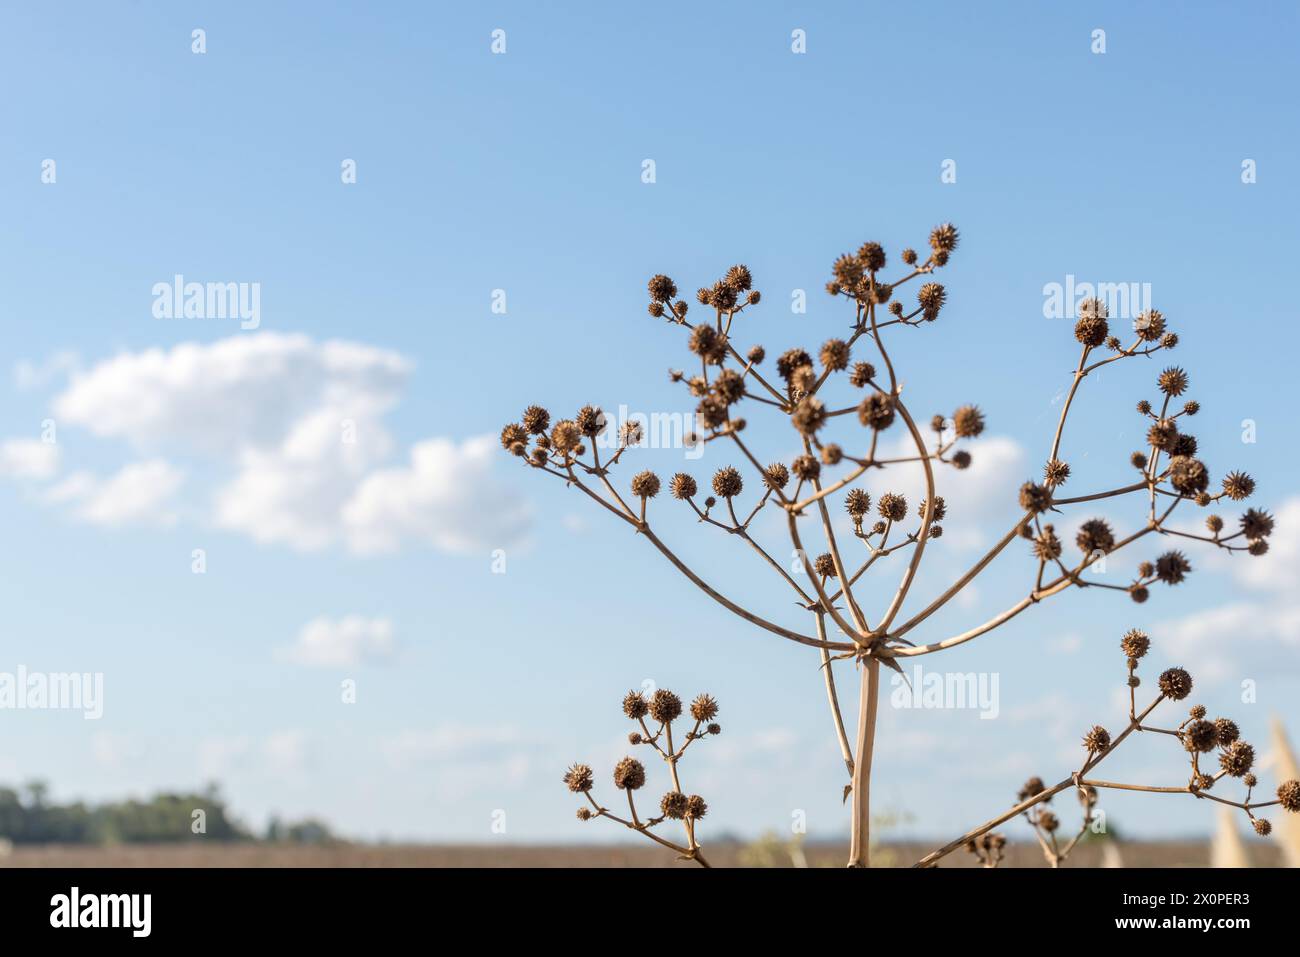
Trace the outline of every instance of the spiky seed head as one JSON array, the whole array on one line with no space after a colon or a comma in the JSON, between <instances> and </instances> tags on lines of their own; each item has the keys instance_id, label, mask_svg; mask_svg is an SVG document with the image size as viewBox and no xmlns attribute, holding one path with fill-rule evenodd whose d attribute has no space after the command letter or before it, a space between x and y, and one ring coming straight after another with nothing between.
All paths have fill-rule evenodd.
<instances>
[{"instance_id":1,"label":"spiky seed head","mask_svg":"<svg viewBox=\"0 0 1300 957\"><path fill-rule=\"evenodd\" d=\"M577 810L576 814L577 820L585 822L593 818L593 813L590 808L582 807Z\"/></svg>"},{"instance_id":2,"label":"spiky seed head","mask_svg":"<svg viewBox=\"0 0 1300 957\"><path fill-rule=\"evenodd\" d=\"M1111 737L1107 729L1099 725L1095 725L1083 736L1083 747L1090 752L1102 752L1110 745Z\"/></svg>"},{"instance_id":3,"label":"spiky seed head","mask_svg":"<svg viewBox=\"0 0 1300 957\"><path fill-rule=\"evenodd\" d=\"M652 317L659 318L664 316L665 312L664 305L658 302L652 302L647 305L648 312Z\"/></svg>"},{"instance_id":4,"label":"spiky seed head","mask_svg":"<svg viewBox=\"0 0 1300 957\"><path fill-rule=\"evenodd\" d=\"M850 357L850 347L846 342L840 339L830 339L825 342L821 348L819 357L823 367L831 371L840 371L847 368Z\"/></svg>"},{"instance_id":5,"label":"spiky seed head","mask_svg":"<svg viewBox=\"0 0 1300 957\"><path fill-rule=\"evenodd\" d=\"M1241 501L1253 494L1256 484L1249 474L1239 471L1231 471L1222 479L1222 488L1227 497L1234 501Z\"/></svg>"},{"instance_id":6,"label":"spiky seed head","mask_svg":"<svg viewBox=\"0 0 1300 957\"><path fill-rule=\"evenodd\" d=\"M732 310L736 307L739 298L738 290L724 281L719 281L710 289L710 305L724 312Z\"/></svg>"},{"instance_id":7,"label":"spiky seed head","mask_svg":"<svg viewBox=\"0 0 1300 957\"><path fill-rule=\"evenodd\" d=\"M870 241L863 244L859 249L857 255L864 269L873 272L880 270L886 265L886 252L880 243Z\"/></svg>"},{"instance_id":8,"label":"spiky seed head","mask_svg":"<svg viewBox=\"0 0 1300 957\"><path fill-rule=\"evenodd\" d=\"M946 290L942 284L934 282L927 282L920 287L917 294L918 303L922 309L923 318L928 321L936 319L946 300Z\"/></svg>"},{"instance_id":9,"label":"spiky seed head","mask_svg":"<svg viewBox=\"0 0 1300 957\"><path fill-rule=\"evenodd\" d=\"M1189 714L1191 718L1197 720L1205 718L1208 710L1202 705L1198 704L1193 706L1189 710Z\"/></svg>"},{"instance_id":10,"label":"spiky seed head","mask_svg":"<svg viewBox=\"0 0 1300 957\"><path fill-rule=\"evenodd\" d=\"M1132 629L1121 638L1121 648L1127 658L1138 660L1146 655L1150 647L1150 640L1147 634L1137 629Z\"/></svg>"},{"instance_id":11,"label":"spiky seed head","mask_svg":"<svg viewBox=\"0 0 1300 957\"><path fill-rule=\"evenodd\" d=\"M1168 367L1161 372L1157 380L1158 389L1167 396L1176 397L1186 391L1189 381L1187 373L1179 367Z\"/></svg>"},{"instance_id":12,"label":"spiky seed head","mask_svg":"<svg viewBox=\"0 0 1300 957\"><path fill-rule=\"evenodd\" d=\"M585 764L575 763L566 771L563 780L570 791L576 793L584 793L590 791L594 783L594 778L592 768Z\"/></svg>"},{"instance_id":13,"label":"spiky seed head","mask_svg":"<svg viewBox=\"0 0 1300 957\"><path fill-rule=\"evenodd\" d=\"M1074 334L1077 341L1090 347L1096 347L1102 345L1107 339L1109 332L1108 324L1104 318L1090 317L1092 318L1081 318L1076 322Z\"/></svg>"},{"instance_id":14,"label":"spiky seed head","mask_svg":"<svg viewBox=\"0 0 1300 957\"><path fill-rule=\"evenodd\" d=\"M1139 414L1146 415L1152 415L1152 404L1147 400L1143 399L1137 403L1136 408Z\"/></svg>"},{"instance_id":15,"label":"spiky seed head","mask_svg":"<svg viewBox=\"0 0 1300 957\"><path fill-rule=\"evenodd\" d=\"M823 553L817 557L814 563L814 568L817 574L825 578L832 578L837 577L833 557L828 553Z\"/></svg>"},{"instance_id":16,"label":"spiky seed head","mask_svg":"<svg viewBox=\"0 0 1300 957\"><path fill-rule=\"evenodd\" d=\"M1041 777L1034 776L1027 780L1018 793L1018 801L1024 801L1037 796L1047 789Z\"/></svg>"},{"instance_id":17,"label":"spiky seed head","mask_svg":"<svg viewBox=\"0 0 1300 957\"><path fill-rule=\"evenodd\" d=\"M641 762L629 756L620 760L614 769L613 778L615 786L619 789L630 791L637 790L645 784L646 778L645 768Z\"/></svg>"},{"instance_id":18,"label":"spiky seed head","mask_svg":"<svg viewBox=\"0 0 1300 957\"><path fill-rule=\"evenodd\" d=\"M1207 753L1215 748L1217 743L1217 736L1214 723L1202 719L1192 721L1183 731L1183 742L1186 749L1191 752Z\"/></svg>"},{"instance_id":19,"label":"spiky seed head","mask_svg":"<svg viewBox=\"0 0 1300 957\"><path fill-rule=\"evenodd\" d=\"M683 300L679 300L673 304L673 311L678 318L681 319L685 317L689 310L689 306L687 302Z\"/></svg>"},{"instance_id":20,"label":"spiky seed head","mask_svg":"<svg viewBox=\"0 0 1300 957\"><path fill-rule=\"evenodd\" d=\"M691 716L697 721L710 722L719 712L719 707L717 702L711 695L701 693L691 702L690 709Z\"/></svg>"},{"instance_id":21,"label":"spiky seed head","mask_svg":"<svg viewBox=\"0 0 1300 957\"><path fill-rule=\"evenodd\" d=\"M936 496L934 506L933 521L942 521L946 516L946 502L942 496ZM918 517L924 518L928 502L926 499L922 499L918 507Z\"/></svg>"},{"instance_id":22,"label":"spiky seed head","mask_svg":"<svg viewBox=\"0 0 1300 957\"><path fill-rule=\"evenodd\" d=\"M1237 741L1240 736L1240 731L1236 723L1229 718L1221 717L1215 719L1215 724L1217 736L1217 741L1219 745L1225 747Z\"/></svg>"},{"instance_id":23,"label":"spiky seed head","mask_svg":"<svg viewBox=\"0 0 1300 957\"><path fill-rule=\"evenodd\" d=\"M796 369L805 366L811 366L812 362L811 358L806 351L798 348L793 348L781 354L776 360L776 368L779 375L788 382Z\"/></svg>"},{"instance_id":24,"label":"spiky seed head","mask_svg":"<svg viewBox=\"0 0 1300 957\"><path fill-rule=\"evenodd\" d=\"M1262 836L1268 836L1271 832L1272 828L1271 823L1268 819L1258 818L1254 818L1252 821L1253 828L1257 835Z\"/></svg>"},{"instance_id":25,"label":"spiky seed head","mask_svg":"<svg viewBox=\"0 0 1300 957\"><path fill-rule=\"evenodd\" d=\"M522 418L523 427L531 434L540 435L544 434L549 427L550 419L550 414L545 408L535 405L531 405L525 409Z\"/></svg>"},{"instance_id":26,"label":"spiky seed head","mask_svg":"<svg viewBox=\"0 0 1300 957\"><path fill-rule=\"evenodd\" d=\"M1241 516L1240 523L1241 529L1248 540L1254 541L1266 538L1271 535L1274 528L1274 521L1271 515L1266 511L1254 509L1249 509Z\"/></svg>"},{"instance_id":27,"label":"spiky seed head","mask_svg":"<svg viewBox=\"0 0 1300 957\"><path fill-rule=\"evenodd\" d=\"M695 820L699 820L705 817L707 813L708 806L704 799L699 795L690 795L687 801L686 816L690 819Z\"/></svg>"},{"instance_id":28,"label":"spiky seed head","mask_svg":"<svg viewBox=\"0 0 1300 957\"><path fill-rule=\"evenodd\" d=\"M907 511L907 505L905 497L898 493L888 492L880 497L878 504L878 512L882 518L895 522L900 521L906 517Z\"/></svg>"},{"instance_id":29,"label":"spiky seed head","mask_svg":"<svg viewBox=\"0 0 1300 957\"><path fill-rule=\"evenodd\" d=\"M1149 590L1146 586L1140 585L1132 585L1129 589L1129 594L1133 601L1139 604L1143 603L1149 598Z\"/></svg>"},{"instance_id":30,"label":"spiky seed head","mask_svg":"<svg viewBox=\"0 0 1300 957\"><path fill-rule=\"evenodd\" d=\"M1134 330L1142 341L1151 342L1159 340L1166 330L1166 323L1162 313L1157 310L1148 310L1138 315L1133 324Z\"/></svg>"},{"instance_id":31,"label":"spiky seed head","mask_svg":"<svg viewBox=\"0 0 1300 957\"><path fill-rule=\"evenodd\" d=\"M599 408L588 405L579 410L574 420L583 436L591 438L598 436L605 430L605 416Z\"/></svg>"},{"instance_id":32,"label":"spiky seed head","mask_svg":"<svg viewBox=\"0 0 1300 957\"><path fill-rule=\"evenodd\" d=\"M706 732L711 735L717 735L721 733L721 726L717 723L711 723L706 727Z\"/></svg>"},{"instance_id":33,"label":"spiky seed head","mask_svg":"<svg viewBox=\"0 0 1300 957\"><path fill-rule=\"evenodd\" d=\"M1158 685L1162 694L1174 701L1184 700L1189 694L1192 688L1192 678L1186 670L1180 667L1175 667L1166 670L1159 676Z\"/></svg>"},{"instance_id":34,"label":"spiky seed head","mask_svg":"<svg viewBox=\"0 0 1300 957\"><path fill-rule=\"evenodd\" d=\"M1022 509L1037 514L1045 511L1051 506L1051 494L1048 489L1032 482L1026 482L1020 488L1018 500Z\"/></svg>"},{"instance_id":35,"label":"spiky seed head","mask_svg":"<svg viewBox=\"0 0 1300 957\"><path fill-rule=\"evenodd\" d=\"M1205 521L1205 526L1212 534L1217 535L1224 529L1224 520L1217 514L1208 515Z\"/></svg>"},{"instance_id":36,"label":"spiky seed head","mask_svg":"<svg viewBox=\"0 0 1300 957\"><path fill-rule=\"evenodd\" d=\"M1052 459L1044 465L1044 484L1050 488L1054 488L1065 484L1070 474L1070 468L1068 464L1058 459Z\"/></svg>"},{"instance_id":37,"label":"spiky seed head","mask_svg":"<svg viewBox=\"0 0 1300 957\"><path fill-rule=\"evenodd\" d=\"M1219 761L1221 769L1227 772L1230 777L1239 778L1247 774L1252 768L1255 755L1253 747L1244 741L1237 740L1230 743L1220 755Z\"/></svg>"},{"instance_id":38,"label":"spiky seed head","mask_svg":"<svg viewBox=\"0 0 1300 957\"><path fill-rule=\"evenodd\" d=\"M673 820L680 820L685 817L687 808L688 800L686 795L680 792L673 791L665 794L661 799L660 806L661 813L666 817Z\"/></svg>"},{"instance_id":39,"label":"spiky seed head","mask_svg":"<svg viewBox=\"0 0 1300 957\"><path fill-rule=\"evenodd\" d=\"M742 264L732 265L727 272L724 279L725 284L737 292L748 291L752 285L752 275L748 267Z\"/></svg>"},{"instance_id":40,"label":"spiky seed head","mask_svg":"<svg viewBox=\"0 0 1300 957\"><path fill-rule=\"evenodd\" d=\"M953 466L960 470L968 468L972 462L972 457L970 453L963 449L954 453L951 460Z\"/></svg>"},{"instance_id":41,"label":"spiky seed head","mask_svg":"<svg viewBox=\"0 0 1300 957\"><path fill-rule=\"evenodd\" d=\"M514 446L528 442L528 433L524 427L516 423L509 423L502 430L500 437L501 444L504 449L513 453Z\"/></svg>"},{"instance_id":42,"label":"spiky seed head","mask_svg":"<svg viewBox=\"0 0 1300 957\"><path fill-rule=\"evenodd\" d=\"M1248 773L1243 778L1243 783L1249 788L1254 788L1258 783L1257 777L1252 773Z\"/></svg>"},{"instance_id":43,"label":"spiky seed head","mask_svg":"<svg viewBox=\"0 0 1300 957\"><path fill-rule=\"evenodd\" d=\"M1198 449L1198 443L1195 437L1191 435L1183 433L1179 433L1174 441L1170 451L1171 455L1178 456L1194 457Z\"/></svg>"},{"instance_id":44,"label":"spiky seed head","mask_svg":"<svg viewBox=\"0 0 1300 957\"><path fill-rule=\"evenodd\" d=\"M904 263L908 265L915 265L918 260L918 256L915 250L909 247L904 249L901 254L901 258Z\"/></svg>"},{"instance_id":45,"label":"spiky seed head","mask_svg":"<svg viewBox=\"0 0 1300 957\"><path fill-rule=\"evenodd\" d=\"M1081 525L1076 536L1076 543L1079 549L1087 555L1099 552L1107 553L1113 549L1115 544L1113 532L1107 522L1100 518L1094 518L1086 521Z\"/></svg>"},{"instance_id":46,"label":"spiky seed head","mask_svg":"<svg viewBox=\"0 0 1300 957\"><path fill-rule=\"evenodd\" d=\"M1277 789L1277 797L1282 807L1289 812L1300 812L1300 780L1290 779L1279 785Z\"/></svg>"},{"instance_id":47,"label":"spiky seed head","mask_svg":"<svg viewBox=\"0 0 1300 957\"><path fill-rule=\"evenodd\" d=\"M849 383L855 387L860 388L867 386L875 375L875 370L873 365L868 362L856 362L849 376Z\"/></svg>"},{"instance_id":48,"label":"spiky seed head","mask_svg":"<svg viewBox=\"0 0 1300 957\"><path fill-rule=\"evenodd\" d=\"M1144 470L1147 466L1149 460L1146 452L1136 451L1131 454L1130 463L1133 467L1139 470Z\"/></svg>"},{"instance_id":49,"label":"spiky seed head","mask_svg":"<svg viewBox=\"0 0 1300 957\"><path fill-rule=\"evenodd\" d=\"M1149 445L1166 452L1172 452L1178 437L1177 425L1171 420L1163 419L1152 424L1148 430L1147 437Z\"/></svg>"},{"instance_id":50,"label":"spiky seed head","mask_svg":"<svg viewBox=\"0 0 1300 957\"><path fill-rule=\"evenodd\" d=\"M581 444L582 433L576 423L571 420L561 420L553 426L550 438L552 443L557 450L563 453L574 452Z\"/></svg>"},{"instance_id":51,"label":"spiky seed head","mask_svg":"<svg viewBox=\"0 0 1300 957\"><path fill-rule=\"evenodd\" d=\"M954 430L957 436L963 438L971 438L979 436L985 429L985 417L978 407L971 405L960 406L953 414L952 421Z\"/></svg>"},{"instance_id":52,"label":"spiky seed head","mask_svg":"<svg viewBox=\"0 0 1300 957\"><path fill-rule=\"evenodd\" d=\"M1045 810L1040 813L1038 820L1039 826L1046 832L1050 834L1054 832L1059 828L1060 824L1059 820L1053 812Z\"/></svg>"},{"instance_id":53,"label":"spiky seed head","mask_svg":"<svg viewBox=\"0 0 1300 957\"><path fill-rule=\"evenodd\" d=\"M815 397L807 396L798 401L791 417L791 422L800 433L807 436L812 436L826 424L827 418L827 411L823 402Z\"/></svg>"},{"instance_id":54,"label":"spiky seed head","mask_svg":"<svg viewBox=\"0 0 1300 957\"><path fill-rule=\"evenodd\" d=\"M1269 547L1269 543L1262 538L1257 540L1249 541L1247 548L1248 553L1254 557L1258 557L1268 553Z\"/></svg>"},{"instance_id":55,"label":"spiky seed head","mask_svg":"<svg viewBox=\"0 0 1300 957\"><path fill-rule=\"evenodd\" d=\"M631 489L634 496L647 499L655 497L660 489L660 478L650 470L645 470L635 475L631 482Z\"/></svg>"},{"instance_id":56,"label":"spiky seed head","mask_svg":"<svg viewBox=\"0 0 1300 957\"><path fill-rule=\"evenodd\" d=\"M748 351L747 358L749 362L756 366L761 364L764 360L766 355L765 349L760 345L755 345Z\"/></svg>"},{"instance_id":57,"label":"spiky seed head","mask_svg":"<svg viewBox=\"0 0 1300 957\"><path fill-rule=\"evenodd\" d=\"M806 481L813 481L819 476L821 465L817 458L806 453L794 459L791 465L791 470L797 478Z\"/></svg>"},{"instance_id":58,"label":"spiky seed head","mask_svg":"<svg viewBox=\"0 0 1300 957\"><path fill-rule=\"evenodd\" d=\"M1054 526L1048 524L1043 527L1042 532L1035 537L1033 547L1033 552L1036 558L1045 561L1053 561L1061 556L1063 548L1062 543L1055 533Z\"/></svg>"},{"instance_id":59,"label":"spiky seed head","mask_svg":"<svg viewBox=\"0 0 1300 957\"><path fill-rule=\"evenodd\" d=\"M858 417L861 424L877 431L882 431L888 428L893 423L895 416L895 409L892 397L883 393L873 393L864 398L858 408Z\"/></svg>"},{"instance_id":60,"label":"spiky seed head","mask_svg":"<svg viewBox=\"0 0 1300 957\"><path fill-rule=\"evenodd\" d=\"M691 498L697 494L698 486L694 478L687 473L676 473L670 481L670 491L675 498L682 500Z\"/></svg>"},{"instance_id":61,"label":"spiky seed head","mask_svg":"<svg viewBox=\"0 0 1300 957\"><path fill-rule=\"evenodd\" d=\"M731 498L740 494L743 489L743 483L742 478L738 470L731 466L726 466L717 470L712 480L712 488L717 495L724 498Z\"/></svg>"},{"instance_id":62,"label":"spiky seed head","mask_svg":"<svg viewBox=\"0 0 1300 957\"><path fill-rule=\"evenodd\" d=\"M1172 458L1169 464L1169 480L1172 487L1185 497L1193 497L1205 491L1209 483L1209 474L1204 464L1198 459L1183 454Z\"/></svg>"},{"instance_id":63,"label":"spiky seed head","mask_svg":"<svg viewBox=\"0 0 1300 957\"><path fill-rule=\"evenodd\" d=\"M843 450L837 443L828 443L821 448L821 459L824 464L830 466L838 465L843 457Z\"/></svg>"},{"instance_id":64,"label":"spiky seed head","mask_svg":"<svg viewBox=\"0 0 1300 957\"><path fill-rule=\"evenodd\" d=\"M637 691L629 691L625 696L622 703L622 709L625 715L630 719L636 720L645 717L649 710L649 706L642 694Z\"/></svg>"},{"instance_id":65,"label":"spiky seed head","mask_svg":"<svg viewBox=\"0 0 1300 957\"><path fill-rule=\"evenodd\" d=\"M1178 584L1185 580L1186 575L1191 572L1192 567L1182 552L1175 550L1164 553L1157 558L1155 565L1156 576L1161 581L1170 585Z\"/></svg>"},{"instance_id":66,"label":"spiky seed head","mask_svg":"<svg viewBox=\"0 0 1300 957\"><path fill-rule=\"evenodd\" d=\"M788 485L790 478L790 471L784 463L775 462L768 465L764 471L764 480L769 487L775 490L782 490Z\"/></svg>"},{"instance_id":67,"label":"spiky seed head","mask_svg":"<svg viewBox=\"0 0 1300 957\"><path fill-rule=\"evenodd\" d=\"M656 274L648 281L648 289L650 297L655 303L666 303L678 294L676 284L667 276L662 274Z\"/></svg>"},{"instance_id":68,"label":"spiky seed head","mask_svg":"<svg viewBox=\"0 0 1300 957\"><path fill-rule=\"evenodd\" d=\"M668 723L678 718L682 712L682 703L680 698L672 692L666 689L660 688L653 693L649 705L649 714L654 720L664 723Z\"/></svg>"},{"instance_id":69,"label":"spiky seed head","mask_svg":"<svg viewBox=\"0 0 1300 957\"><path fill-rule=\"evenodd\" d=\"M845 495L845 507L849 514L859 521L870 511L871 503L870 495L865 490L858 488L853 488Z\"/></svg>"},{"instance_id":70,"label":"spiky seed head","mask_svg":"<svg viewBox=\"0 0 1300 957\"><path fill-rule=\"evenodd\" d=\"M959 231L951 222L945 222L935 227L931 232L929 241L932 249L937 252L950 253L957 247L959 239Z\"/></svg>"}]
</instances>

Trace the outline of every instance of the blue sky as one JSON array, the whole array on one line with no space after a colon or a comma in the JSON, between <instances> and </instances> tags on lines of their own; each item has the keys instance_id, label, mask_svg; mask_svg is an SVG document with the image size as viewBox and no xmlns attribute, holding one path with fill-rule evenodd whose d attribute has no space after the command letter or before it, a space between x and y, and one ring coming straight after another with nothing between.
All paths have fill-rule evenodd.
<instances>
[{"instance_id":1,"label":"blue sky","mask_svg":"<svg viewBox=\"0 0 1300 957\"><path fill-rule=\"evenodd\" d=\"M1119 724L1120 633L1138 625L1154 636L1153 664L1199 667L1198 697L1262 744L1272 714L1299 735L1294 536L1300 521L1291 381L1297 316L1276 275L1296 256L1295 6L1130 5L786 4L624 6L199 4L7 6L0 21L0 322L0 444L0 573L7 584L0 670L103 672L105 716L6 710L0 781L49 780L57 797L102 798L219 781L247 819L318 814L355 836L479 841L612 839L610 828L579 827L558 778L569 761L585 757L603 773L622 753L621 694L645 681L722 700L724 734L691 754L686 784L709 797L718 831L784 830L799 809L815 834L847 833L840 766L813 652L755 631L714 605L605 513L491 447L502 424L536 401L563 415L588 402L648 412L688 412L691 403L664 373L686 361L682 336L645 315L645 279L664 271L689 291L743 260L766 297L737 334L774 352L844 334L852 315L821 291L834 257L874 238L896 256L946 219L962 230L940 323L899 333L893 355L918 416L978 402L991 423L969 474L940 473L955 515L928 560L917 596L937 593L1014 519L1014 488L1040 468L1076 353L1068 321L1043 317L1044 285L1067 280L1144 283L1182 340L1175 355L1203 406L1194 428L1213 477L1245 468L1280 521L1272 554L1258 561L1188 549L1196 574L1141 606L1104 589L1068 593L924 667L999 674L1000 714L884 709L875 787L878 806L910 814L909 832L944 837L999 811L1028 774L1065 775L1086 727ZM1166 361L1131 359L1086 382L1063 445L1076 494L1119 484L1144 425L1133 411ZM662 500L651 517L725 591L803 626L769 572ZM259 283L260 321L154 318L152 287L178 274L199 282ZM1022 596L1035 567L1018 544L918 635L928 642L972 626ZM1212 815L1190 799L1107 795L1105 805L1124 834L1207 832ZM1147 741L1109 760L1110 776L1180 778L1180 757ZM733 459L713 446L693 462L679 449L637 451L634 465L704 477ZM793 434L747 409L753 435L772 457L791 455ZM1115 558L1107 574L1119 583L1158 548L1141 544ZM1131 531L1144 513L1136 502L1099 511ZM897 582L892 567L866 593L879 605ZM1257 703L1240 702L1240 681L1257 682ZM796 289L808 290L807 314L790 311ZM356 443L338 442L341 421L356 425ZM206 30L206 53L191 52L193 29ZM806 31L807 53L791 52L793 30Z\"/></svg>"}]
</instances>

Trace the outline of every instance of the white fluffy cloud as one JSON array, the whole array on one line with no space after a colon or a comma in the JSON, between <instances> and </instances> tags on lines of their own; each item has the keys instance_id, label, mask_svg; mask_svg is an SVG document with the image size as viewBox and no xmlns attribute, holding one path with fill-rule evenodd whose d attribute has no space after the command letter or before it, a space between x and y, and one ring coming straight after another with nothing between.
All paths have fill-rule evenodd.
<instances>
[{"instance_id":1,"label":"white fluffy cloud","mask_svg":"<svg viewBox=\"0 0 1300 957\"><path fill-rule=\"evenodd\" d=\"M294 644L282 651L282 656L288 660L311 667L352 667L363 663L390 660L396 651L392 621L385 618L369 619L355 615L336 620L321 616L307 623L300 631Z\"/></svg>"},{"instance_id":2,"label":"white fluffy cloud","mask_svg":"<svg viewBox=\"0 0 1300 957\"><path fill-rule=\"evenodd\" d=\"M34 439L12 439L0 443L0 477L10 478L43 480L53 477L58 471L60 458L58 445Z\"/></svg>"},{"instance_id":3,"label":"white fluffy cloud","mask_svg":"<svg viewBox=\"0 0 1300 957\"><path fill-rule=\"evenodd\" d=\"M342 544L359 553L389 552L408 542L456 552L509 545L521 538L528 521L527 511L491 481L491 439L477 438L458 443L436 437L414 445L407 466L386 467L396 447L383 419L397 405L412 364L399 353L358 343L268 332L118 355L73 375L68 387L53 400L53 411L59 422L148 452L152 461L126 468L107 482L81 472L47 494L46 501L74 503L76 516L105 526L142 520L180 485L180 474L163 456L188 455L216 464L209 506L193 508L218 527L244 534L258 542L312 551Z\"/></svg>"},{"instance_id":4,"label":"white fluffy cloud","mask_svg":"<svg viewBox=\"0 0 1300 957\"><path fill-rule=\"evenodd\" d=\"M498 454L494 438L484 435L458 444L442 439L424 441L412 447L409 466L379 471L366 477L343 510L343 520L350 546L360 554L393 551L408 539L451 552L468 552L510 544L528 522L528 509L490 480L491 462Z\"/></svg>"},{"instance_id":5,"label":"white fluffy cloud","mask_svg":"<svg viewBox=\"0 0 1300 957\"><path fill-rule=\"evenodd\" d=\"M1193 674L1210 682L1260 676L1264 673L1295 671L1300 660L1300 575L1297 571L1297 561L1300 557L1300 497L1286 499L1276 511L1276 523L1268 554L1258 557L1238 553L1218 564L1228 566L1239 581L1253 589L1270 594L1240 600L1168 622L1160 628L1162 637L1173 653L1186 661Z\"/></svg>"},{"instance_id":6,"label":"white fluffy cloud","mask_svg":"<svg viewBox=\"0 0 1300 957\"><path fill-rule=\"evenodd\" d=\"M171 506L175 494L184 481L184 474L164 460L156 459L129 464L107 478L101 478L89 472L75 473L46 491L44 497L47 502L70 504L76 517L89 523L104 526L141 525L172 525L177 517Z\"/></svg>"}]
</instances>

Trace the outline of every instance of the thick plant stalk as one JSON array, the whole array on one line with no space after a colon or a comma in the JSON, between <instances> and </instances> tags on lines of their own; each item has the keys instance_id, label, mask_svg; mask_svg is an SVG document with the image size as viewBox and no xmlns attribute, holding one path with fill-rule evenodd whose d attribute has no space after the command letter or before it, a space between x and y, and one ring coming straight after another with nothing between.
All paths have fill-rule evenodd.
<instances>
[{"instance_id":1,"label":"thick plant stalk","mask_svg":"<svg viewBox=\"0 0 1300 957\"><path fill-rule=\"evenodd\" d=\"M870 809L870 779L879 693L879 661L869 658L862 666L861 688L857 730L856 755L852 777L852 800L851 839L849 867L869 867Z\"/></svg>"}]
</instances>

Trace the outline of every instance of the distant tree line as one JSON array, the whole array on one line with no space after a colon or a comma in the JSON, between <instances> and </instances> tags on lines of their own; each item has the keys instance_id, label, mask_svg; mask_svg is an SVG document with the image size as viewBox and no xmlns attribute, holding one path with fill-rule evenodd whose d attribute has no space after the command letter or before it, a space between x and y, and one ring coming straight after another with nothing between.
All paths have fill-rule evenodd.
<instances>
[{"instance_id":1,"label":"distant tree line","mask_svg":"<svg viewBox=\"0 0 1300 957\"><path fill-rule=\"evenodd\" d=\"M215 784L200 793L160 793L147 800L128 800L89 805L79 801L62 805L48 800L48 787L42 782L32 782L20 790L0 786L0 839L17 844L85 844L267 841L299 843L326 843L335 839L327 825L314 819L288 823L273 818L261 837L233 818Z\"/></svg>"}]
</instances>

